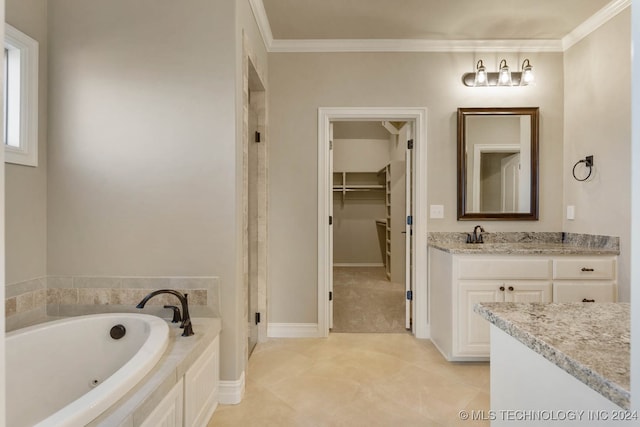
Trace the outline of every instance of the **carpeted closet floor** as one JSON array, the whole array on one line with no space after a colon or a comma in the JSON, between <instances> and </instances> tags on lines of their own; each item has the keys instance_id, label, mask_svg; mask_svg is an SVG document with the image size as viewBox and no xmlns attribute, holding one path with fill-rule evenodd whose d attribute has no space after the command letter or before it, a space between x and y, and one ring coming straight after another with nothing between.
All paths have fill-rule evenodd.
<instances>
[{"instance_id":1,"label":"carpeted closet floor","mask_svg":"<svg viewBox=\"0 0 640 427\"><path fill-rule=\"evenodd\" d=\"M405 283L392 283L386 277L384 267L334 267L333 273L334 287L333 316L333 325L332 332L377 333L392 333L405 332Z\"/></svg>"}]
</instances>

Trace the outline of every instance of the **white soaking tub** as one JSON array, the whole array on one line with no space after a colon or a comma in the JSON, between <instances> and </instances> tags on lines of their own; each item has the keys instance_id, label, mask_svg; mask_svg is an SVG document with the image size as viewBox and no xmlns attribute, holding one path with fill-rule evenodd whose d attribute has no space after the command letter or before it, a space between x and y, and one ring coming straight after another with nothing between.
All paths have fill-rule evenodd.
<instances>
[{"instance_id":1,"label":"white soaking tub","mask_svg":"<svg viewBox=\"0 0 640 427\"><path fill-rule=\"evenodd\" d=\"M162 356L167 347L169 329L166 321L158 317L141 314L118 313L82 316L53 321L11 332L6 335L6 367L7 425L12 427L33 426L83 426L95 418L119 399L132 388L150 371Z\"/></svg>"}]
</instances>

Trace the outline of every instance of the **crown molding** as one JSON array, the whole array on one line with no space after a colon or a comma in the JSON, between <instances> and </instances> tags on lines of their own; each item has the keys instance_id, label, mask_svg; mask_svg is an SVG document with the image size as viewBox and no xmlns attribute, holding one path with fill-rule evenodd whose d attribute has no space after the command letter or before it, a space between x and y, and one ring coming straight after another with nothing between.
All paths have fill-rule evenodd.
<instances>
[{"instance_id":1,"label":"crown molding","mask_svg":"<svg viewBox=\"0 0 640 427\"><path fill-rule=\"evenodd\" d=\"M560 40L442 40L386 39L339 39L291 40L275 39L269 47L269 52L562 52L562 45Z\"/></svg>"},{"instance_id":2,"label":"crown molding","mask_svg":"<svg viewBox=\"0 0 640 427\"><path fill-rule=\"evenodd\" d=\"M563 51L565 51L586 37L625 9L631 5L631 0L614 0L608 4L586 20L563 38L562 43Z\"/></svg>"},{"instance_id":3,"label":"crown molding","mask_svg":"<svg viewBox=\"0 0 640 427\"><path fill-rule=\"evenodd\" d=\"M263 41L268 52L270 51L270 48L274 41L270 25L263 2L262 0L249 0L250 6L257 24L260 33L263 39Z\"/></svg>"},{"instance_id":4,"label":"crown molding","mask_svg":"<svg viewBox=\"0 0 640 427\"><path fill-rule=\"evenodd\" d=\"M631 0L614 0L586 20L571 32L561 39L529 40L439 40L413 39L274 39L264 5L262 0L249 0L250 5L266 48L267 52L288 53L337 52L439 52L443 53L452 52L506 53L511 52L563 52L590 34L609 20L631 5Z\"/></svg>"}]
</instances>

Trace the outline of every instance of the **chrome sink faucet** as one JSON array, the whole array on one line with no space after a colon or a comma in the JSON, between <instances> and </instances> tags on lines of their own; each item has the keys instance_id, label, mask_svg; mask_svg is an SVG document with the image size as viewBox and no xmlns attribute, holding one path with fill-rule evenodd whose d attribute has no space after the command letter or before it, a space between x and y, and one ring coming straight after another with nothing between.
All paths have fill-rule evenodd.
<instances>
[{"instance_id":1,"label":"chrome sink faucet","mask_svg":"<svg viewBox=\"0 0 640 427\"><path fill-rule=\"evenodd\" d=\"M165 293L170 294L175 296L179 299L182 306L182 322L180 328L184 328L182 336L190 336L194 334L188 308L187 294L183 294L177 291L169 289L160 289L152 292L146 296L144 298L135 308L142 309L150 299L157 295Z\"/></svg>"},{"instance_id":2,"label":"chrome sink faucet","mask_svg":"<svg viewBox=\"0 0 640 427\"><path fill-rule=\"evenodd\" d=\"M477 244L484 243L483 240L482 233L485 232L485 231L482 226L478 225L476 225L473 230L473 234L467 234L467 236L466 243Z\"/></svg>"}]
</instances>

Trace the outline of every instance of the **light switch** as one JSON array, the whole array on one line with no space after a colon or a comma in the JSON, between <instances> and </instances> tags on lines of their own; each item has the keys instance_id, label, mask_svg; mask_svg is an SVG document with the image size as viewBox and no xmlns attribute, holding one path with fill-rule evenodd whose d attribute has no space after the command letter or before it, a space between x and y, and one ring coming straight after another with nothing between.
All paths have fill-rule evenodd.
<instances>
[{"instance_id":1,"label":"light switch","mask_svg":"<svg viewBox=\"0 0 640 427\"><path fill-rule=\"evenodd\" d=\"M568 220L574 220L575 218L575 206L573 205L568 205L567 207L566 216Z\"/></svg>"},{"instance_id":2,"label":"light switch","mask_svg":"<svg viewBox=\"0 0 640 427\"><path fill-rule=\"evenodd\" d=\"M430 205L430 218L433 219L440 219L444 218L444 206L442 205Z\"/></svg>"}]
</instances>

